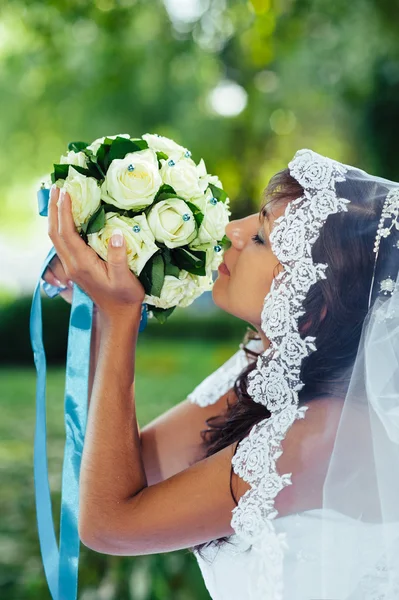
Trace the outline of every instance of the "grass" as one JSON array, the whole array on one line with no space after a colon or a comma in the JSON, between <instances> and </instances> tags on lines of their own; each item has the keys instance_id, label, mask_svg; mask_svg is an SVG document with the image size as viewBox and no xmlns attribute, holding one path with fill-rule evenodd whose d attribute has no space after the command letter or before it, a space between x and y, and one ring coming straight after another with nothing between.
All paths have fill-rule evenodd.
<instances>
[{"instance_id":1,"label":"grass","mask_svg":"<svg viewBox=\"0 0 399 600\"><path fill-rule=\"evenodd\" d=\"M50 600L43 570L37 533L33 478L33 451L35 419L36 370L32 368L0 368L0 404L1 410L0 431L0 461L2 465L2 481L0 507L0 554L4 557L0 571L0 597L4 600ZM88 600L100 598L123 600L204 600L209 598L194 557L184 551L134 558L108 556L92 552L82 545L79 572L79 600ZM232 342L224 344L184 341L139 341L136 360L136 411L140 428L184 399L191 390L237 350L237 345ZM64 367L47 369L47 446L50 484L53 502L53 515L56 531L59 527L61 476L65 437L63 408L65 377Z\"/></svg>"}]
</instances>

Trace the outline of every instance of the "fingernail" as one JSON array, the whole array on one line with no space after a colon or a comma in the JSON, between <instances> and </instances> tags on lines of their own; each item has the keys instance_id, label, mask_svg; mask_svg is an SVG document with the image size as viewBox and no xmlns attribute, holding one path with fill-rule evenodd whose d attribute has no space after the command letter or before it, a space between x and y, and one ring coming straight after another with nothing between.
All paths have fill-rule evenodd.
<instances>
[{"instance_id":1,"label":"fingernail","mask_svg":"<svg viewBox=\"0 0 399 600\"><path fill-rule=\"evenodd\" d=\"M55 281L57 285L57 286L62 287L64 287L64 283L63 285L62 282L56 278L55 277Z\"/></svg>"},{"instance_id":2,"label":"fingernail","mask_svg":"<svg viewBox=\"0 0 399 600\"><path fill-rule=\"evenodd\" d=\"M72 288L73 288L73 282L72 280L68 280L68 282L67 282L69 287Z\"/></svg>"},{"instance_id":3,"label":"fingernail","mask_svg":"<svg viewBox=\"0 0 399 600\"><path fill-rule=\"evenodd\" d=\"M111 238L111 245L114 247L121 247L123 244L123 234L121 229L117 228L113 231Z\"/></svg>"}]
</instances>

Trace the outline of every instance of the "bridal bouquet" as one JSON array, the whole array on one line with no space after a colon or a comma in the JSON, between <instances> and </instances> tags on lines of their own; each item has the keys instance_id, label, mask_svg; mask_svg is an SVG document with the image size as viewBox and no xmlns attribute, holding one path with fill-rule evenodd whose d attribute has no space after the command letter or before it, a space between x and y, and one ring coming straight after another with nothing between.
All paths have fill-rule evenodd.
<instances>
[{"instance_id":1,"label":"bridal bouquet","mask_svg":"<svg viewBox=\"0 0 399 600\"><path fill-rule=\"evenodd\" d=\"M187 307L204 292L213 289L212 271L217 270L229 241L224 232L230 217L229 200L218 177L207 173L203 158L197 165L191 157L191 152L167 137L147 133L140 138L131 138L129 134L121 134L97 139L89 145L83 142L69 142L67 154L62 156L51 175L51 181L69 193L72 203L72 212L77 231L102 259L107 260L108 242L115 228L121 228L125 237L129 267L142 283L146 293L144 301L157 319L163 323L176 306Z\"/></svg>"}]
</instances>

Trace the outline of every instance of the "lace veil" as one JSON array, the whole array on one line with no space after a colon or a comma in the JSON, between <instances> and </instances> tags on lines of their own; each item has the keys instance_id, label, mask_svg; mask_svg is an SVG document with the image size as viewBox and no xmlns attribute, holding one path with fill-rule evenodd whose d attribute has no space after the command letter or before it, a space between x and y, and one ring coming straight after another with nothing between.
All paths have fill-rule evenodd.
<instances>
[{"instance_id":1,"label":"lace veil","mask_svg":"<svg viewBox=\"0 0 399 600\"><path fill-rule=\"evenodd\" d=\"M373 176L364 171L304 149L297 152L289 165L290 174L303 186L304 194L287 205L284 215L275 220L270 238L273 251L284 268L274 279L270 291L265 298L262 314L262 328L271 346L258 357L256 367L249 375L248 392L254 401L266 405L272 416L256 424L238 446L232 461L234 471L251 485L233 511L231 523L237 538L250 545L254 554L251 599L285 600L283 580L284 557L291 544L289 534L277 530L278 511L274 502L280 491L289 485L295 494L296 473L279 473L276 462L283 452L282 442L297 420L306 418L312 402L300 406L299 395L304 386L301 380L301 366L305 358L317 351L314 337L299 334L298 321L304 313L304 302L311 287L318 281L329 277L330 266L313 260L312 249L328 217L339 212L347 213L355 203L378 213L377 220L366 220L372 242L366 250L374 267L366 299L366 317L359 311L361 334L355 360L349 367L350 382L343 395L338 425L328 457L322 495L313 513L319 520L319 536L313 546L319 561L316 573L318 596L311 600L393 600L399 597L399 220L399 183ZM190 400L204 406L216 401L232 384L247 362L242 347L229 361L200 384L189 396ZM321 423L313 451L318 452L319 441L331 434L328 420ZM348 273L347 289L360 274ZM296 516L299 521L307 514L305 509Z\"/></svg>"}]
</instances>

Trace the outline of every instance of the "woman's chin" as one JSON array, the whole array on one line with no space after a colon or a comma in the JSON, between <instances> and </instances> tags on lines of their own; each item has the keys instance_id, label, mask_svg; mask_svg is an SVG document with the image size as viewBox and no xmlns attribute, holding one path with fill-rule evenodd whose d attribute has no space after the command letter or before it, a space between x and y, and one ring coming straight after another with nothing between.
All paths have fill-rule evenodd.
<instances>
[{"instance_id":1,"label":"woman's chin","mask_svg":"<svg viewBox=\"0 0 399 600\"><path fill-rule=\"evenodd\" d=\"M230 314L231 314L228 308L227 296L226 291L226 287L222 284L220 284L220 278L217 278L214 283L212 289L212 298L215 305L222 310Z\"/></svg>"}]
</instances>

